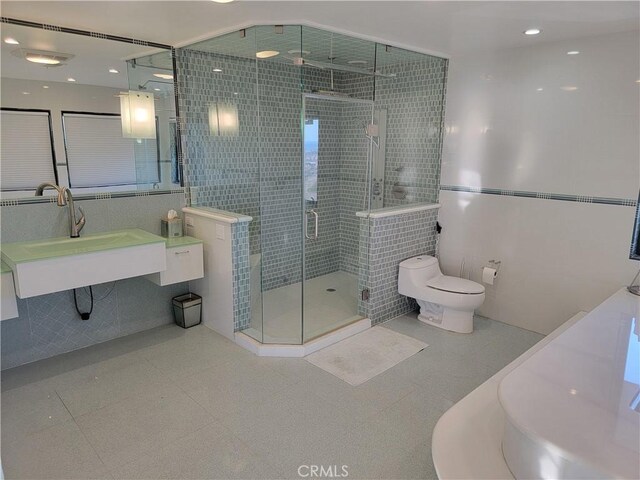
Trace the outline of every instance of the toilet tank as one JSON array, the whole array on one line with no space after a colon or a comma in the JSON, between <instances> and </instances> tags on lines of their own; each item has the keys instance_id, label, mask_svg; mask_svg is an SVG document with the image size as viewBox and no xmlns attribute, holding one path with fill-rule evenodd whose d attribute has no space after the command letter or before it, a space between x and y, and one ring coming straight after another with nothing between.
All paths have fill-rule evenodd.
<instances>
[{"instance_id":1,"label":"toilet tank","mask_svg":"<svg viewBox=\"0 0 640 480\"><path fill-rule=\"evenodd\" d=\"M415 298L419 295L420 290L424 288L428 280L442 274L439 267L438 259L432 256L426 255L421 255L402 261L399 266L398 292L403 295Z\"/></svg>"}]
</instances>

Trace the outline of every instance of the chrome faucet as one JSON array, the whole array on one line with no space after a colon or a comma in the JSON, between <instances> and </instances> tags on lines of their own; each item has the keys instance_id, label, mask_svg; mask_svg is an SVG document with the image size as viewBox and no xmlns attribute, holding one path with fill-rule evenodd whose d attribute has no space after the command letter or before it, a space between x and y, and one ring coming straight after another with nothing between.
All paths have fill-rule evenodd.
<instances>
[{"instance_id":1,"label":"chrome faucet","mask_svg":"<svg viewBox=\"0 0 640 480\"><path fill-rule=\"evenodd\" d=\"M37 187L35 195L38 196L42 196L45 189L49 187L55 189L57 192L57 205L62 207L68 204L69 208L70 238L77 238L80 236L80 232L85 224L85 215L82 209L78 205L78 209L80 212L80 218L76 222L76 212L73 197L71 191L66 187L61 187L52 183L46 182Z\"/></svg>"}]
</instances>

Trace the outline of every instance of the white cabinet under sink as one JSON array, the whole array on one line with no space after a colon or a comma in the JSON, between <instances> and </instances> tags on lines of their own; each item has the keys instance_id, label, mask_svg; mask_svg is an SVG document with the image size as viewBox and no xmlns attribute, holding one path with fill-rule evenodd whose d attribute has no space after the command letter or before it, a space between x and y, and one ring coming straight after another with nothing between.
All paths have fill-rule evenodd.
<instances>
[{"instance_id":1,"label":"white cabinet under sink","mask_svg":"<svg viewBox=\"0 0 640 480\"><path fill-rule=\"evenodd\" d=\"M168 239L166 247L166 270L148 275L145 277L157 285L163 286L183 282L204 277L203 242L191 237L181 237L176 239Z\"/></svg>"},{"instance_id":2,"label":"white cabinet under sink","mask_svg":"<svg viewBox=\"0 0 640 480\"><path fill-rule=\"evenodd\" d=\"M18 317L18 311L13 279L13 275L10 269L3 263L2 266L0 290L0 320L5 320Z\"/></svg>"}]
</instances>

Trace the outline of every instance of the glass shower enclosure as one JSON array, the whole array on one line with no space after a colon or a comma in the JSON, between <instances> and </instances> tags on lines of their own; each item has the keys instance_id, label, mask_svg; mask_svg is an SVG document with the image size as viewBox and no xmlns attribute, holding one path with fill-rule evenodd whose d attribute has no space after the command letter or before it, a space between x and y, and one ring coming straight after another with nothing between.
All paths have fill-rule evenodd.
<instances>
[{"instance_id":1,"label":"glass shower enclosure","mask_svg":"<svg viewBox=\"0 0 640 480\"><path fill-rule=\"evenodd\" d=\"M431 57L301 25L252 27L178 49L178 63L189 66L184 79L185 131L189 164L185 174L190 188L197 193L197 204L252 216L249 231L251 320L238 328L261 343L299 345L366 317L365 302L369 258L368 245L368 220L355 213L411 201L434 193L413 185L407 175L421 170L385 159L390 146L406 159L416 152L416 162L424 160L423 146L408 136L424 126L410 118L414 104L433 102L412 86L423 81L413 76L415 64ZM404 64L406 91L395 91L400 62ZM394 114L395 123L387 129L387 114L400 104L403 109ZM397 95L409 95L406 109ZM394 137L386 138L394 125L399 129ZM385 182L385 175L395 183Z\"/></svg>"}]
</instances>

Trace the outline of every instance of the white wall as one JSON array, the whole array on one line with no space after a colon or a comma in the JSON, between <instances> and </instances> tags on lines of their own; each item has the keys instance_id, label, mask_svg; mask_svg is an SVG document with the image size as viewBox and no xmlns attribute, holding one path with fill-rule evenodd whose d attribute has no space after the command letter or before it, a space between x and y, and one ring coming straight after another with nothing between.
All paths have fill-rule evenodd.
<instances>
[{"instance_id":1,"label":"white wall","mask_svg":"<svg viewBox=\"0 0 640 480\"><path fill-rule=\"evenodd\" d=\"M640 91L640 37L637 31L493 52L451 59L450 64L441 184L488 188L633 199L637 198L640 181L639 113ZM615 206L457 192L441 191L440 223L444 227L440 243L441 261L445 273L459 275L462 259L465 263L464 276L479 281L481 268L490 258L503 261L496 285L487 288L487 299L479 313L491 318L547 334L579 310L589 310L631 280L640 265L628 259L635 209L628 206ZM580 55L566 55L571 49L580 51Z\"/></svg>"}]
</instances>

